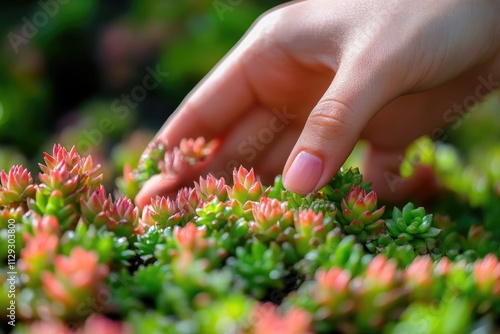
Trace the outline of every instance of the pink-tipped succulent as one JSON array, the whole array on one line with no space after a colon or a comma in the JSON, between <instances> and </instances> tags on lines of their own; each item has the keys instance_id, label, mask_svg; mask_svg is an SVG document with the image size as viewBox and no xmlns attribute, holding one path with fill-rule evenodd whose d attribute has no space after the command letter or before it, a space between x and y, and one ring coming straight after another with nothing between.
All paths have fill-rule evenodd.
<instances>
[{"instance_id":1,"label":"pink-tipped succulent","mask_svg":"<svg viewBox=\"0 0 500 334\"><path fill-rule=\"evenodd\" d=\"M473 272L475 280L480 292L485 296L496 296L496 298L500 298L500 263L497 257L493 254L489 254L483 259L477 261L474 268Z\"/></svg>"},{"instance_id":2,"label":"pink-tipped succulent","mask_svg":"<svg viewBox=\"0 0 500 334\"><path fill-rule=\"evenodd\" d=\"M87 185L91 188L96 188L102 180L102 175L100 172L100 164L94 167L91 155L83 159L76 151L75 145L69 152L60 145L54 145L53 150L53 155L49 155L48 153L44 153L45 165L39 163L39 166L42 171L39 175L39 177L45 187L50 191L57 189L61 191L66 196L82 191L84 186Z\"/></svg>"},{"instance_id":3,"label":"pink-tipped succulent","mask_svg":"<svg viewBox=\"0 0 500 334\"><path fill-rule=\"evenodd\" d=\"M238 170L234 169L233 174L233 179L234 183L233 187L227 187L229 198L231 199L235 199L243 205L248 201L258 201L265 193L262 183L255 177L254 170L252 169L249 171L242 166Z\"/></svg>"},{"instance_id":4,"label":"pink-tipped succulent","mask_svg":"<svg viewBox=\"0 0 500 334\"><path fill-rule=\"evenodd\" d=\"M220 201L225 201L228 199L227 188L225 183L225 179L223 178L218 179L213 176L210 173L205 180L201 176L198 183L195 182L195 186L203 200L207 202L210 202L216 198Z\"/></svg>"},{"instance_id":5,"label":"pink-tipped succulent","mask_svg":"<svg viewBox=\"0 0 500 334\"><path fill-rule=\"evenodd\" d=\"M313 247L317 246L320 242L325 240L327 231L324 224L324 217L322 212L320 210L317 214L311 209L306 210L300 210L294 220L296 233L294 239L298 252L304 257Z\"/></svg>"},{"instance_id":6,"label":"pink-tipped succulent","mask_svg":"<svg viewBox=\"0 0 500 334\"><path fill-rule=\"evenodd\" d=\"M125 324L118 321L115 321L98 314L93 314L86 320L82 330L80 334L132 334L132 330Z\"/></svg>"},{"instance_id":7,"label":"pink-tipped succulent","mask_svg":"<svg viewBox=\"0 0 500 334\"><path fill-rule=\"evenodd\" d=\"M35 284L39 280L41 272L46 268L51 265L59 244L58 236L47 232L41 232L34 236L27 234L24 236L25 242L25 247L21 250L20 259L18 264L19 268L26 276L28 280L28 284Z\"/></svg>"},{"instance_id":8,"label":"pink-tipped succulent","mask_svg":"<svg viewBox=\"0 0 500 334\"><path fill-rule=\"evenodd\" d=\"M35 233L36 234L43 233L47 233L57 235L60 233L60 227L59 222L57 218L53 216L45 216L41 217L35 214L33 216L32 222Z\"/></svg>"},{"instance_id":9,"label":"pink-tipped succulent","mask_svg":"<svg viewBox=\"0 0 500 334\"><path fill-rule=\"evenodd\" d=\"M83 221L89 224L93 224L99 227L107 224L108 220L107 212L110 208L112 204L112 200L111 195L107 194L104 187L105 186L101 186L93 191L89 188L86 192L80 199L80 203L81 213Z\"/></svg>"},{"instance_id":10,"label":"pink-tipped succulent","mask_svg":"<svg viewBox=\"0 0 500 334\"><path fill-rule=\"evenodd\" d=\"M54 271L45 271L41 277L43 289L49 299L58 304L64 307L64 317L83 316L82 311L78 306L94 297L99 290L104 288L103 282L108 273L108 267L98 262L98 254L78 247L72 250L70 256L58 255L54 260Z\"/></svg>"},{"instance_id":11,"label":"pink-tipped succulent","mask_svg":"<svg viewBox=\"0 0 500 334\"><path fill-rule=\"evenodd\" d=\"M367 194L365 190L359 186L351 188L351 189L347 196L342 199L341 206L342 210L339 219L344 226L345 231L350 234L360 234L363 232L372 235L380 234L385 228L384 220L381 218L385 210L385 207L377 208L377 194L373 191Z\"/></svg>"},{"instance_id":12,"label":"pink-tipped succulent","mask_svg":"<svg viewBox=\"0 0 500 334\"><path fill-rule=\"evenodd\" d=\"M276 199L271 199L264 197L262 197L259 203L254 203L252 210L254 221L250 223L250 230L269 239L280 239L283 237L282 233L289 227L293 225L293 211L289 210L286 203L283 203Z\"/></svg>"},{"instance_id":13,"label":"pink-tipped succulent","mask_svg":"<svg viewBox=\"0 0 500 334\"><path fill-rule=\"evenodd\" d=\"M319 287L323 288L322 289L330 291L335 294L344 294L348 293L350 280L351 280L351 275L348 271L338 268L334 267L328 270L321 269L316 272L315 278Z\"/></svg>"},{"instance_id":14,"label":"pink-tipped succulent","mask_svg":"<svg viewBox=\"0 0 500 334\"><path fill-rule=\"evenodd\" d=\"M309 313L299 308L292 308L285 314L281 314L275 305L269 303L259 304L255 310L252 318L255 319L255 324L252 333L255 334L275 334L280 333L285 334L312 334L312 319Z\"/></svg>"},{"instance_id":15,"label":"pink-tipped succulent","mask_svg":"<svg viewBox=\"0 0 500 334\"><path fill-rule=\"evenodd\" d=\"M368 288L374 287L376 289L387 289L395 285L398 279L397 262L388 259L383 255L377 255L369 264L366 270L365 283L365 287Z\"/></svg>"},{"instance_id":16,"label":"pink-tipped succulent","mask_svg":"<svg viewBox=\"0 0 500 334\"><path fill-rule=\"evenodd\" d=\"M106 228L111 231L113 231L119 236L124 236L129 237L133 235L135 231L139 226L139 212L137 207L133 204L131 200L125 197L120 197L116 202L111 204L109 209L106 212L108 220L106 224Z\"/></svg>"},{"instance_id":17,"label":"pink-tipped succulent","mask_svg":"<svg viewBox=\"0 0 500 334\"><path fill-rule=\"evenodd\" d=\"M0 171L0 179L1 183L0 188L0 208L16 204L24 201L28 198L34 198L35 194L35 187L33 184L33 180L29 171L20 165L16 165L11 168L7 174L4 170Z\"/></svg>"},{"instance_id":18,"label":"pink-tipped succulent","mask_svg":"<svg viewBox=\"0 0 500 334\"><path fill-rule=\"evenodd\" d=\"M432 259L428 255L423 257L418 257L413 261L404 272L404 278L405 284L412 292L417 298L422 299L432 298L432 291L434 279L433 272L433 263Z\"/></svg>"},{"instance_id":19,"label":"pink-tipped succulent","mask_svg":"<svg viewBox=\"0 0 500 334\"><path fill-rule=\"evenodd\" d=\"M350 296L349 287L352 277L349 272L340 268L334 267L328 270L321 269L316 272L315 278L317 283L314 290L313 295L314 301L329 314L324 314L329 318L337 318L350 312L355 305L347 300Z\"/></svg>"},{"instance_id":20,"label":"pink-tipped succulent","mask_svg":"<svg viewBox=\"0 0 500 334\"><path fill-rule=\"evenodd\" d=\"M19 207L14 207L8 208L6 207L2 209L0 209L0 229L6 229L8 225L10 220L13 220L17 222L21 222L22 216L25 214L26 210L23 206L17 206Z\"/></svg>"},{"instance_id":21,"label":"pink-tipped succulent","mask_svg":"<svg viewBox=\"0 0 500 334\"><path fill-rule=\"evenodd\" d=\"M184 159L184 157L181 152L177 149L166 152L163 160L160 164L160 168L162 172L168 176L174 176L179 174L181 172L191 167Z\"/></svg>"},{"instance_id":22,"label":"pink-tipped succulent","mask_svg":"<svg viewBox=\"0 0 500 334\"><path fill-rule=\"evenodd\" d=\"M45 188L50 191L57 190L61 191L64 196L69 196L84 189L81 180L81 175L77 173L70 173L66 164L65 161L60 161L54 168L49 170L44 174L40 173L39 177L41 182L43 182Z\"/></svg>"},{"instance_id":23,"label":"pink-tipped succulent","mask_svg":"<svg viewBox=\"0 0 500 334\"><path fill-rule=\"evenodd\" d=\"M177 192L176 202L179 209L184 215L186 220L190 220L195 214L197 208L202 207L203 201L197 189L195 188L182 188Z\"/></svg>"},{"instance_id":24,"label":"pink-tipped succulent","mask_svg":"<svg viewBox=\"0 0 500 334\"><path fill-rule=\"evenodd\" d=\"M37 321L32 323L26 333L31 334L38 334L42 333L53 334L123 334L132 334L131 329L126 324L109 319L99 314L93 314L87 318L82 328L76 331L60 321L52 320Z\"/></svg>"},{"instance_id":25,"label":"pink-tipped succulent","mask_svg":"<svg viewBox=\"0 0 500 334\"><path fill-rule=\"evenodd\" d=\"M315 235L319 234L324 235L326 231L323 224L324 219L322 211L316 213L311 209L306 210L300 210L295 220L295 228L298 233L305 237L310 238Z\"/></svg>"},{"instance_id":26,"label":"pink-tipped succulent","mask_svg":"<svg viewBox=\"0 0 500 334\"><path fill-rule=\"evenodd\" d=\"M139 210L129 198L121 197L115 202L113 202L111 196L106 194L104 187L101 186L94 191L88 193L80 199L82 214L82 220L87 223L93 224L99 228L105 226L108 231L113 231L119 236L129 237L139 230Z\"/></svg>"},{"instance_id":27,"label":"pink-tipped succulent","mask_svg":"<svg viewBox=\"0 0 500 334\"><path fill-rule=\"evenodd\" d=\"M192 165L196 164L196 163L205 159L212 154L215 146L215 142L213 141L207 143L204 137L199 137L195 139L182 139L179 145L179 149L182 154L185 161Z\"/></svg>"},{"instance_id":28,"label":"pink-tipped succulent","mask_svg":"<svg viewBox=\"0 0 500 334\"><path fill-rule=\"evenodd\" d=\"M39 175L40 183L37 187L35 199L28 198L28 207L40 215L53 215L57 217L63 230L70 229L75 227L80 215L80 207L79 198L89 190L91 191L99 187L102 177L99 165L94 167L93 162L91 157L81 158L74 146L69 152L60 145L55 145L53 151L53 155L44 153L45 165L39 163L39 166L42 171Z\"/></svg>"},{"instance_id":29,"label":"pink-tipped succulent","mask_svg":"<svg viewBox=\"0 0 500 334\"><path fill-rule=\"evenodd\" d=\"M162 228L169 226L173 226L179 224L183 218L183 216L175 201L169 198L165 197L156 196L156 198L152 199L150 204L144 207L142 215L141 222L147 226L158 226Z\"/></svg>"},{"instance_id":30,"label":"pink-tipped succulent","mask_svg":"<svg viewBox=\"0 0 500 334\"><path fill-rule=\"evenodd\" d=\"M184 227L176 226L174 228L173 234L177 244L182 250L192 252L196 252L203 251L207 247L208 243L205 237L206 229L201 229L197 228L195 224L189 221Z\"/></svg>"},{"instance_id":31,"label":"pink-tipped succulent","mask_svg":"<svg viewBox=\"0 0 500 334\"><path fill-rule=\"evenodd\" d=\"M401 272L397 270L397 262L388 259L383 255L377 255L369 264L363 276L355 278L351 286L353 292L356 297L356 322L359 327L361 332L377 329L381 329L405 294L405 290L401 286L402 281L401 276Z\"/></svg>"}]
</instances>

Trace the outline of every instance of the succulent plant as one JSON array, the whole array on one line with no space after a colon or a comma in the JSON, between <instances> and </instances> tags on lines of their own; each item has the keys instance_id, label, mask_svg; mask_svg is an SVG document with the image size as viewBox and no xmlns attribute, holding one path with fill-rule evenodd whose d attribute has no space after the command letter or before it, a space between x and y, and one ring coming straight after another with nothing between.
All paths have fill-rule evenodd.
<instances>
[{"instance_id":1,"label":"succulent plant","mask_svg":"<svg viewBox=\"0 0 500 334\"><path fill-rule=\"evenodd\" d=\"M388 234L395 239L396 244L401 245L407 244L409 243L413 245L419 254L425 254L432 250L436 244L436 238L442 230L432 226L433 220L432 214L426 215L424 207L415 208L413 203L408 203L400 211L396 206L393 211L392 219L385 220Z\"/></svg>"},{"instance_id":2,"label":"succulent plant","mask_svg":"<svg viewBox=\"0 0 500 334\"><path fill-rule=\"evenodd\" d=\"M154 141L150 143L141 157L136 170L131 173L133 173L133 177L140 185L142 184L153 176L161 172L161 165L160 163L164 158L166 151L166 147L160 141Z\"/></svg>"},{"instance_id":3,"label":"succulent plant","mask_svg":"<svg viewBox=\"0 0 500 334\"><path fill-rule=\"evenodd\" d=\"M359 186L358 186L351 189L347 195L341 200L341 215L339 215L339 220L342 224L345 231L349 234L359 234L366 239L368 235L377 235L385 230L385 222L381 218L385 210L385 207L377 208L377 197L376 193L372 191L367 194L366 191Z\"/></svg>"},{"instance_id":4,"label":"succulent plant","mask_svg":"<svg viewBox=\"0 0 500 334\"><path fill-rule=\"evenodd\" d=\"M263 238L266 240L272 240L283 241L287 239L287 230L291 232L291 228L293 225L293 212L289 210L286 204L281 202L276 199L270 199L263 197L259 203L253 204L252 212L254 220L249 223L249 230L259 238Z\"/></svg>"},{"instance_id":5,"label":"succulent plant","mask_svg":"<svg viewBox=\"0 0 500 334\"><path fill-rule=\"evenodd\" d=\"M500 310L499 228L495 222L500 210L495 197L473 209L465 207L452 211L462 199L463 193L449 202L440 202L439 211L450 214L433 216L409 203L401 209L390 207L392 218L384 221L384 207L379 208L376 195L363 180L357 169L341 170L324 189L305 195L294 194L284 189L281 177L277 177L272 187L266 188L252 170L240 168L233 171L233 182L207 174L192 186L180 189L175 196L154 198L141 211L129 197L109 194L101 184L99 168L93 166L91 159L55 145L52 155L46 154L39 183L31 180L26 169L18 166L2 174L0 194L6 194L0 207L0 258L19 257L19 261L7 260L19 269L14 285L20 323L15 329L16 334L40 330L85 333L92 331L123 332L136 331L184 333L205 332L275 333L388 332L415 328L414 316L424 316L429 325L444 331L459 326L445 327L442 321L451 311L461 315L460 327L468 331L479 318L495 318ZM133 171L128 169L122 181L131 187L140 186L157 172L174 179L179 173L199 171L216 148L202 139L181 141L180 147L153 146L141 160L141 166ZM0 305L4 316L9 304L10 278L5 270L0 270ZM0 331L12 329L1 323Z\"/></svg>"},{"instance_id":6,"label":"succulent plant","mask_svg":"<svg viewBox=\"0 0 500 334\"><path fill-rule=\"evenodd\" d=\"M255 176L253 169L248 170L241 166L240 168L233 171L233 181L234 183L232 187L228 187L227 190L230 199L237 200L240 204L244 205L248 201L258 201L265 192L264 188L262 184Z\"/></svg>"},{"instance_id":7,"label":"succulent plant","mask_svg":"<svg viewBox=\"0 0 500 334\"><path fill-rule=\"evenodd\" d=\"M0 171L0 179L1 183L0 188L0 207L17 206L16 203L20 204L28 198L34 198L35 192L36 191L31 174L27 169L19 165L14 165L7 174L4 170Z\"/></svg>"},{"instance_id":8,"label":"succulent plant","mask_svg":"<svg viewBox=\"0 0 500 334\"><path fill-rule=\"evenodd\" d=\"M211 202L215 198L222 202L226 201L228 199L227 190L224 178L217 179L210 174L205 178L200 177L199 184L195 182L195 186L203 200L203 201L207 202Z\"/></svg>"},{"instance_id":9,"label":"succulent plant","mask_svg":"<svg viewBox=\"0 0 500 334\"><path fill-rule=\"evenodd\" d=\"M265 303L258 306L254 311L253 317L256 321L253 328L248 332L254 334L268 334L279 333L302 334L312 334L312 320L310 315L305 311L299 308L292 308L284 314L281 314L278 308L271 303Z\"/></svg>"},{"instance_id":10,"label":"succulent plant","mask_svg":"<svg viewBox=\"0 0 500 334\"><path fill-rule=\"evenodd\" d=\"M57 255L54 259L54 271L44 271L41 275L42 286L45 293L50 301L62 306L61 313L54 315L66 319L72 319L76 317L84 317L90 309L86 310L82 308L82 303L96 295L99 289L105 289L103 281L108 272L107 266L98 263L98 257L95 253L86 251L81 248L75 248L68 257L61 255Z\"/></svg>"},{"instance_id":11,"label":"succulent plant","mask_svg":"<svg viewBox=\"0 0 500 334\"><path fill-rule=\"evenodd\" d=\"M327 198L332 201L337 203L341 202L343 198L347 196L353 187L359 187L369 194L371 190L371 183L364 182L358 168L353 168L345 169L341 168L336 175L328 184L323 190Z\"/></svg>"},{"instance_id":12,"label":"succulent plant","mask_svg":"<svg viewBox=\"0 0 500 334\"><path fill-rule=\"evenodd\" d=\"M333 229L333 221L325 217L324 219L322 211L316 214L312 209L306 211L300 210L296 215L294 220L296 232L294 236L294 243L298 253L302 256L304 256L310 251L325 241L327 233L329 230Z\"/></svg>"},{"instance_id":13,"label":"succulent plant","mask_svg":"<svg viewBox=\"0 0 500 334\"><path fill-rule=\"evenodd\" d=\"M232 269L236 276L236 284L241 285L243 290L258 298L263 298L270 289L282 289L284 286L282 279L286 276L286 270L283 261L284 257L276 243L272 243L268 246L257 240L247 243L247 244L236 249L236 256L228 259L228 266Z\"/></svg>"}]
</instances>

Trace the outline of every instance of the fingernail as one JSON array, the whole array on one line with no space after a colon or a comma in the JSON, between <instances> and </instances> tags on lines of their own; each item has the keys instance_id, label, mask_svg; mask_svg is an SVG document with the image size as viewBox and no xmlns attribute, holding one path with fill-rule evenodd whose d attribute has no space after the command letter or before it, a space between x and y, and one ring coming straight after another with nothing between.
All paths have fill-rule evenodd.
<instances>
[{"instance_id":1,"label":"fingernail","mask_svg":"<svg viewBox=\"0 0 500 334\"><path fill-rule=\"evenodd\" d=\"M313 191L322 175L323 169L323 164L321 159L314 155L303 151L297 155L285 175L283 183L286 189L293 192L301 194L305 194Z\"/></svg>"}]
</instances>

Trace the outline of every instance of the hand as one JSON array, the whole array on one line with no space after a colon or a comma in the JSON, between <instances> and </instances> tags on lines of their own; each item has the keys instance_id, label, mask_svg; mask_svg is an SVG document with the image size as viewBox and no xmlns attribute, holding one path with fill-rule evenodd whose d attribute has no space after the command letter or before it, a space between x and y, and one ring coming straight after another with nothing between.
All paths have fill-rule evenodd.
<instances>
[{"instance_id":1,"label":"hand","mask_svg":"<svg viewBox=\"0 0 500 334\"><path fill-rule=\"evenodd\" d=\"M500 2L496 0L311 0L291 2L263 15L241 41L193 91L159 132L157 138L176 146L183 137L219 138L222 143L213 160L197 172L230 175L233 165L240 164L251 167L268 183L283 170L285 188L303 194L319 189L329 181L347 158L359 138L367 139L370 145L364 171L367 179L373 182L379 196L388 200L407 195L429 180L429 173L418 173L413 179L395 184L388 182L387 176L397 174L401 154L412 140L424 134L442 135L442 125L456 125L464 110L453 105L471 104L471 96L478 100L500 84ZM169 194L198 176L190 173L181 175L176 179L164 180L160 177L147 183L137 197L138 205L145 205L154 194Z\"/></svg>"}]
</instances>

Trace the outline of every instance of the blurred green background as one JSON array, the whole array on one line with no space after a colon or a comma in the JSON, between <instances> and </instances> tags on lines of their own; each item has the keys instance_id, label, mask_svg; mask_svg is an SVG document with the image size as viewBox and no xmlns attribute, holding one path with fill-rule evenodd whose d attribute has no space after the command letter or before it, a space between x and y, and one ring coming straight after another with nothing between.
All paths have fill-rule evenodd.
<instances>
[{"instance_id":1,"label":"blurred green background","mask_svg":"<svg viewBox=\"0 0 500 334\"><path fill-rule=\"evenodd\" d=\"M49 151L55 142L69 147L75 144L81 153L91 153L105 168L105 173L110 179L119 174L125 162L134 162L150 139L185 96L240 38L260 14L284 1L256 0L121 0L108 1L86 0L42 0L38 1L13 1L0 3L0 31L3 38L0 62L0 169L9 167L16 162L30 166L30 161L41 161L43 151ZM144 89L147 76L156 69L169 75L156 80L148 79L148 89ZM127 95L133 96L127 101Z\"/></svg>"}]
</instances>

